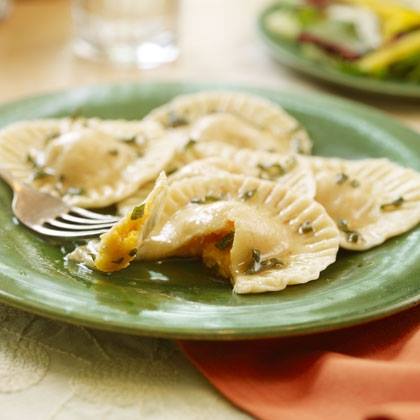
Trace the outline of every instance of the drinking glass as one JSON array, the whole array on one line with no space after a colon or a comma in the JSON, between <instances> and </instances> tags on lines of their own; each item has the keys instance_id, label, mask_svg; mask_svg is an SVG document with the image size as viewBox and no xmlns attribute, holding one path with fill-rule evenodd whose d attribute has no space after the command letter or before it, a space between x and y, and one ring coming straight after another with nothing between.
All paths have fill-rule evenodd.
<instances>
[{"instance_id":1,"label":"drinking glass","mask_svg":"<svg viewBox=\"0 0 420 420\"><path fill-rule=\"evenodd\" d=\"M135 65L141 68L152 68L174 60L178 57L177 36L177 26L178 0L72 0L72 14L74 22L74 50L76 54L85 58L111 61L118 64Z\"/></svg>"},{"instance_id":2,"label":"drinking glass","mask_svg":"<svg viewBox=\"0 0 420 420\"><path fill-rule=\"evenodd\" d=\"M8 15L10 10L11 4L10 0L0 0L0 21Z\"/></svg>"}]
</instances>

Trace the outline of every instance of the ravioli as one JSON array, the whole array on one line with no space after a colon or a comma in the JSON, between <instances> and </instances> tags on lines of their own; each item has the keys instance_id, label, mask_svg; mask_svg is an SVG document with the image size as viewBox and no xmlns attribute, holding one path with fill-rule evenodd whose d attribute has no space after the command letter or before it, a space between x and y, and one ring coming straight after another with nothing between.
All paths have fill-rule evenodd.
<instances>
[{"instance_id":1,"label":"ravioli","mask_svg":"<svg viewBox=\"0 0 420 420\"><path fill-rule=\"evenodd\" d=\"M107 232L101 236L99 241L95 240L91 241L85 246L81 246L67 256L69 259L84 263L90 267L106 272L111 272L118 271L127 267L136 256L137 250L140 246L145 236L149 233L157 219L161 207L167 193L167 182L165 174L161 174L157 180L152 190L145 201L132 208L131 211Z\"/></svg>"},{"instance_id":2,"label":"ravioli","mask_svg":"<svg viewBox=\"0 0 420 420\"><path fill-rule=\"evenodd\" d=\"M285 155L250 149L239 149L222 142L193 142L185 151L185 147L180 149L168 166L169 179L170 183L178 179L195 176L213 176L217 174L229 175L227 173L242 174L273 181L299 194L313 198L315 194L315 182L312 172L308 163L298 155L291 154ZM118 214L124 214L134 205L145 198L153 186L153 181L142 187L132 195L118 204Z\"/></svg>"},{"instance_id":3,"label":"ravioli","mask_svg":"<svg viewBox=\"0 0 420 420\"><path fill-rule=\"evenodd\" d=\"M60 189L60 193L65 196L71 194L71 189L79 189L79 195L95 189L97 185L112 185L116 176L124 171L125 167L133 163L137 158L136 150L111 136L100 131L89 128L80 128L80 129L63 134L50 141L43 151L39 152L33 157L35 164L42 168L44 176L40 172L36 173L37 177L33 181L47 188L55 187Z\"/></svg>"},{"instance_id":4,"label":"ravioli","mask_svg":"<svg viewBox=\"0 0 420 420\"><path fill-rule=\"evenodd\" d=\"M147 143L158 139L164 135L164 131L160 124L152 121L136 120L132 121L122 120L106 120L95 118L90 118L85 120L86 127L98 129L112 136L129 144L136 144L137 147L144 147Z\"/></svg>"},{"instance_id":5,"label":"ravioli","mask_svg":"<svg viewBox=\"0 0 420 420\"><path fill-rule=\"evenodd\" d=\"M214 140L230 143L236 146L270 150L282 153L296 152L301 153L310 153L312 143L303 127L291 116L278 105L270 101L253 95L234 92L202 92L178 97L153 111L145 118L159 123L166 128L182 131L196 140Z\"/></svg>"},{"instance_id":6,"label":"ravioli","mask_svg":"<svg viewBox=\"0 0 420 420\"><path fill-rule=\"evenodd\" d=\"M229 176L200 177L184 178L171 184L160 214L153 229L137 250L137 260L157 260L173 256L201 256L205 264L217 270L219 274L230 279L235 293L254 293L281 290L290 284L304 283L318 278L321 271L335 261L339 242L339 235L336 227L321 205L309 198L299 196L272 182L244 176L229 174Z\"/></svg>"},{"instance_id":7,"label":"ravioli","mask_svg":"<svg viewBox=\"0 0 420 420\"><path fill-rule=\"evenodd\" d=\"M26 121L11 125L0 132L0 162L19 180L30 184L39 190L60 196L69 204L84 207L104 207L117 202L130 195L142 185L156 178L159 173L173 157L177 149L177 139L162 130L157 123L149 122L145 123L137 122L107 121L103 123L97 119L68 119Z\"/></svg>"},{"instance_id":8,"label":"ravioli","mask_svg":"<svg viewBox=\"0 0 420 420\"><path fill-rule=\"evenodd\" d=\"M239 149L222 143L214 142L200 143L193 146L196 152L196 156L203 157L218 157L227 161L234 166L243 174L276 182L292 190L297 193L313 198L315 195L315 181L311 169L306 160L295 154L281 154L243 148Z\"/></svg>"},{"instance_id":9,"label":"ravioli","mask_svg":"<svg viewBox=\"0 0 420 420\"><path fill-rule=\"evenodd\" d=\"M291 150L298 151L298 143L292 145L287 141L281 141L266 130L255 126L237 116L226 113L216 113L198 119L191 127L189 135L194 141L220 141L240 148L242 147L254 149L260 149L268 151L276 151L282 153L290 153Z\"/></svg>"},{"instance_id":10,"label":"ravioli","mask_svg":"<svg viewBox=\"0 0 420 420\"><path fill-rule=\"evenodd\" d=\"M168 176L168 182L171 183L184 178L199 176L229 175L231 173L241 174L242 173L241 169L237 165L222 158L208 158L204 159L199 159L187 164L172 174ZM145 200L152 190L154 186L154 182L149 182L134 193L134 194L118 203L117 208L119 215L124 215L128 212L139 202Z\"/></svg>"},{"instance_id":11,"label":"ravioli","mask_svg":"<svg viewBox=\"0 0 420 420\"><path fill-rule=\"evenodd\" d=\"M0 131L0 162L14 177L40 190L62 197L68 204L83 207L104 207L115 203L123 218L100 238L77 248L67 257L106 273L124 270L134 261L160 260L171 257L200 257L206 266L232 283L234 292L240 294L269 292L318 279L322 271L336 260L339 246L353 250L369 249L416 226L420 221L420 174L384 159L349 160L302 156L301 153L310 153L312 144L306 132L295 119L274 103L251 95L233 92L204 92L179 97L152 112L142 121L104 120L96 118L70 118L27 121L14 124Z\"/></svg>"},{"instance_id":12,"label":"ravioli","mask_svg":"<svg viewBox=\"0 0 420 420\"><path fill-rule=\"evenodd\" d=\"M365 250L381 244L387 239L405 232L416 226L420 221L420 174L412 169L404 168L385 159L370 159L354 161L313 157L309 159L315 175L317 187L316 200L322 204L339 227L341 239L339 244L344 248L354 250Z\"/></svg>"}]
</instances>

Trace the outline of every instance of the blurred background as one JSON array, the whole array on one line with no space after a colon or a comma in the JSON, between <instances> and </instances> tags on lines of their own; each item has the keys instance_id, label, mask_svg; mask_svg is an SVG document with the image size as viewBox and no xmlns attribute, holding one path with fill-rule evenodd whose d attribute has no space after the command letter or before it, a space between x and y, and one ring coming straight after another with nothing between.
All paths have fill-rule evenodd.
<instances>
[{"instance_id":1,"label":"blurred background","mask_svg":"<svg viewBox=\"0 0 420 420\"><path fill-rule=\"evenodd\" d=\"M271 1L267 0L174 0L138 0L138 4L168 7L176 18L175 30L176 34L175 47L179 48L179 56L174 55L167 61L174 61L154 68L144 69L134 66L112 64L105 60L86 60L74 54L75 26L72 19L72 8L88 3L93 4L97 3L118 5L120 13L127 1L91 0L40 0L12 0L10 10L0 22L0 103L33 94L77 86L110 82L161 80L219 81L251 84L278 89L327 92L341 95L376 106L395 115L411 126L420 127L420 123L416 117L418 110L418 101L403 101L398 99L371 96L326 85L298 75L278 64L272 59L257 35L256 24L258 13ZM89 31L91 24L79 20L77 33ZM174 7L177 3L177 14Z\"/></svg>"},{"instance_id":2,"label":"blurred background","mask_svg":"<svg viewBox=\"0 0 420 420\"><path fill-rule=\"evenodd\" d=\"M268 2L264 0L179 0L179 41L180 55L175 62L151 70L140 70L136 68L118 67L108 64L92 62L78 58L73 54L72 45L73 30L70 0L14 0L9 16L0 22L0 100L3 101L30 94L73 86L111 81L163 79L206 80L219 80L239 82L250 82L281 85L283 78L260 44L255 31L255 21L258 11ZM274 66L267 75L270 64ZM264 77L260 77L262 72L266 73Z\"/></svg>"}]
</instances>

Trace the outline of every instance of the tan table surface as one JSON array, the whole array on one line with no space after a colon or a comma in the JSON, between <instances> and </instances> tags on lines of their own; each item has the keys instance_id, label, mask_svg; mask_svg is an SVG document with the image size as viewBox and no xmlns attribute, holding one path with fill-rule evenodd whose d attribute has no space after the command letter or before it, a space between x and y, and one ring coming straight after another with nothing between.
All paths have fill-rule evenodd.
<instances>
[{"instance_id":1,"label":"tan table surface","mask_svg":"<svg viewBox=\"0 0 420 420\"><path fill-rule=\"evenodd\" d=\"M172 343L166 340L146 339L96 331L51 321L0 305L0 418L15 419L99 419L168 418L194 418L207 419L245 418L242 414L221 398L187 362ZM267 0L181 0L180 39L182 54L176 63L153 70L145 71L121 69L83 61L74 57L71 50L71 26L69 0L17 0L11 17L0 23L0 103L26 96L57 89L113 81L176 80L226 81L305 91L321 91L343 95L339 89L323 86L296 75L272 61L255 35L255 13L265 4ZM346 94L352 98L378 107L413 127L420 129L420 101L408 103L397 99L367 97L361 94Z\"/></svg>"}]
</instances>

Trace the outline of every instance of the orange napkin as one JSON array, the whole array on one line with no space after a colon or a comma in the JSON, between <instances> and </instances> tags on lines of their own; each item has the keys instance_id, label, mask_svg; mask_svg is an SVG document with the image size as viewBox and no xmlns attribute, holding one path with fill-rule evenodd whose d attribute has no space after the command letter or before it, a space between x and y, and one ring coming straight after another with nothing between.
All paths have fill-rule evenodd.
<instances>
[{"instance_id":1,"label":"orange napkin","mask_svg":"<svg viewBox=\"0 0 420 420\"><path fill-rule=\"evenodd\" d=\"M420 306L387 319L345 330L298 338L227 342L180 342L181 346L196 366L220 392L236 405L257 418L287 420L420 420Z\"/></svg>"}]
</instances>

